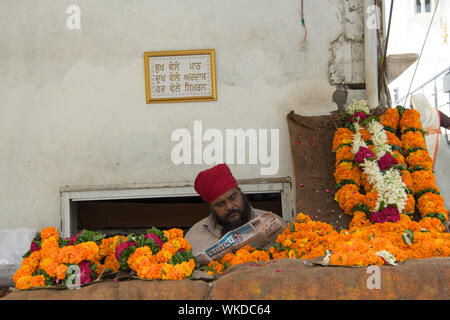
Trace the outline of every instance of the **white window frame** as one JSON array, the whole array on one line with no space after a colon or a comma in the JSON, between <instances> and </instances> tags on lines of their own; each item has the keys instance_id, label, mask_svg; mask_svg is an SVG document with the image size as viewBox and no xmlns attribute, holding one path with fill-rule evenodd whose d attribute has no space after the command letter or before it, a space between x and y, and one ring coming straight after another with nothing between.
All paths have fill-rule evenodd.
<instances>
[{"instance_id":1,"label":"white window frame","mask_svg":"<svg viewBox=\"0 0 450 320\"><path fill-rule=\"evenodd\" d=\"M83 201L113 200L122 199L164 198L167 197L181 197L198 196L191 183L182 183L180 184L142 185L106 186L76 187L60 187L61 209L60 208L61 230L63 237L68 237L76 233L78 227L77 222L76 202ZM241 180L236 180L242 191L247 194L281 192L282 218L287 221L292 221L294 218L294 210L295 206L292 187L291 178L286 178L261 179Z\"/></svg>"}]
</instances>

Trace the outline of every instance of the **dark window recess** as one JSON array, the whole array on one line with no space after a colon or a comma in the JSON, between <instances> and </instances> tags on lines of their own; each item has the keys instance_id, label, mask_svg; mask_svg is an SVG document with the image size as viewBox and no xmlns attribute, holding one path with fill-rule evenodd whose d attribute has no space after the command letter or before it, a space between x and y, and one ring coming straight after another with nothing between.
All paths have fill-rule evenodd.
<instances>
[{"instance_id":1,"label":"dark window recess","mask_svg":"<svg viewBox=\"0 0 450 320\"><path fill-rule=\"evenodd\" d=\"M422 11L422 7L421 0L416 0L415 13L421 13Z\"/></svg>"},{"instance_id":2,"label":"dark window recess","mask_svg":"<svg viewBox=\"0 0 450 320\"><path fill-rule=\"evenodd\" d=\"M431 0L425 0L425 12L429 13L430 11L431 13Z\"/></svg>"},{"instance_id":3,"label":"dark window recess","mask_svg":"<svg viewBox=\"0 0 450 320\"><path fill-rule=\"evenodd\" d=\"M186 233L192 225L209 215L209 206L199 197L168 197L166 198L130 199L91 201L84 201L72 202L77 218L78 231L85 229L103 232L108 236L121 235L125 235L131 233L142 233L146 230L154 226L162 230L166 230L172 228L180 228ZM263 193L259 194L247 194L250 204L255 208L270 211L282 216L281 197L281 193Z\"/></svg>"}]
</instances>

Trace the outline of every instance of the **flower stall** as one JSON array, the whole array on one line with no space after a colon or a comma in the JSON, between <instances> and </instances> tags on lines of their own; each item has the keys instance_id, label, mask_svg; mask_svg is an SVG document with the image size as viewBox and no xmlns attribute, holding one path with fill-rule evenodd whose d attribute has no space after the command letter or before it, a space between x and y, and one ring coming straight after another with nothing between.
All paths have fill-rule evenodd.
<instances>
[{"instance_id":1,"label":"flower stall","mask_svg":"<svg viewBox=\"0 0 450 320\"><path fill-rule=\"evenodd\" d=\"M445 231L448 215L433 173L431 160L426 149L419 112L401 107L389 108L380 116L372 115L365 101L356 101L346 108L345 124L335 130L331 152L335 153L334 170L335 192L334 199L344 214L352 217L348 228L337 228L328 223L316 220L307 212L298 214L278 236L275 244L267 250L245 246L206 266L200 267L193 257L190 246L180 229L160 230L156 228L149 229L145 234L132 234L125 236L106 237L101 233L84 230L69 238L62 238L54 227L45 228L35 238L13 278L17 289L65 287L74 280L73 265L80 272L79 285L84 286L120 272L128 274L137 279L150 280L179 280L191 278L194 270L205 271L210 275L225 274L230 267L250 262L249 266L272 265L285 258L304 260L320 258L320 265L356 267L375 265L396 265L408 260L450 256L450 233ZM283 271L276 269L274 273Z\"/></svg>"}]
</instances>

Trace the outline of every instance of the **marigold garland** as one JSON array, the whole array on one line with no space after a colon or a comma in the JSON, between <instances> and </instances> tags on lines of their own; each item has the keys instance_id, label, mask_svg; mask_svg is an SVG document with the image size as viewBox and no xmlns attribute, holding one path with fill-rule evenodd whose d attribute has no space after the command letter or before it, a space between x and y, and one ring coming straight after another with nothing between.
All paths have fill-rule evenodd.
<instances>
[{"instance_id":1,"label":"marigold garland","mask_svg":"<svg viewBox=\"0 0 450 320\"><path fill-rule=\"evenodd\" d=\"M68 265L79 265L81 273L81 285L93 281L105 268L117 273L122 266L116 258L135 250L130 256L126 256L132 270L136 272L139 277L147 279L153 279L174 280L183 279L191 275L196 265L191 252L191 248L187 240L183 238L183 230L174 228L163 232L155 228L150 229L150 234L126 237L122 236L107 237L85 230L68 239L61 239L57 230L53 226L42 230L37 236L31 246L34 252L29 251L24 257L21 267L17 270L13 277L16 287L21 290L37 287L45 287L66 284ZM124 246L131 249L118 251L118 247L138 239L139 247ZM84 232L97 241L84 241L82 232ZM157 251L154 255L150 246ZM40 245L36 245L36 241L40 241ZM165 243L159 238L164 238Z\"/></svg>"},{"instance_id":2,"label":"marigold garland","mask_svg":"<svg viewBox=\"0 0 450 320\"><path fill-rule=\"evenodd\" d=\"M335 231L329 224L318 221L314 221L307 215L299 213L293 223L289 224L283 232L277 236L277 243L268 250L269 257L266 252L260 251L247 245L234 253L229 253L221 260L212 262L207 266L211 273L223 273L228 267L252 261L264 261L287 258L310 259L328 255L328 263L332 265L355 266L382 265L387 262L378 253L382 251L387 251L394 256L395 260L399 262L409 259L420 259L432 257L445 257L450 256L450 233L444 233L444 227L438 219L426 217L417 222L413 221L405 214L400 214L400 220L394 223L390 222L372 224L366 217L366 213L361 211L355 211L348 230ZM413 236L409 244L405 241L407 232Z\"/></svg>"}]
</instances>

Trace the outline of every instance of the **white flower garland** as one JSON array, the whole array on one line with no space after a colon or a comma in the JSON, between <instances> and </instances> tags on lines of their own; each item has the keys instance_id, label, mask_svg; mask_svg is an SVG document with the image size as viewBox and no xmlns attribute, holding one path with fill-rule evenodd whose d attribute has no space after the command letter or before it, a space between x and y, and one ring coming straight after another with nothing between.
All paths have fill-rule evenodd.
<instances>
[{"instance_id":1,"label":"white flower garland","mask_svg":"<svg viewBox=\"0 0 450 320\"><path fill-rule=\"evenodd\" d=\"M352 104L349 105L345 107L345 111L350 114L352 115L355 113L360 111L365 113L369 115L370 111L367 100L353 100Z\"/></svg>"},{"instance_id":2,"label":"white flower garland","mask_svg":"<svg viewBox=\"0 0 450 320\"><path fill-rule=\"evenodd\" d=\"M365 159L361 166L369 182L377 192L378 196L375 211L379 211L382 201L385 206L392 205L396 206L400 213L404 210L407 200L406 186L402 179L400 171L394 168L391 168L382 173L376 161ZM383 126L378 121L374 120L367 125L367 129L371 134L374 147L374 151L378 160L387 153L392 154L392 149L388 142L386 132ZM358 122L354 124L356 132L353 136L352 145L352 153L355 155L361 147L368 147L362 138L360 131L361 127ZM360 102L352 104L348 110L357 112L360 111L359 106L364 104Z\"/></svg>"},{"instance_id":3,"label":"white flower garland","mask_svg":"<svg viewBox=\"0 0 450 320\"><path fill-rule=\"evenodd\" d=\"M371 133L372 137L372 141L374 146L374 150L376 154L377 159L379 159L385 155L387 153L393 154L392 153L392 149L390 145L388 144L388 140L385 129L384 128L378 121L372 120L367 126L368 131Z\"/></svg>"},{"instance_id":4,"label":"white flower garland","mask_svg":"<svg viewBox=\"0 0 450 320\"><path fill-rule=\"evenodd\" d=\"M362 136L360 132L361 126L360 127L359 123L355 123L354 125L356 132L357 133L353 134L352 147L352 152L355 156L359 151L361 147L363 147L367 148L368 147L364 140L363 141Z\"/></svg>"}]
</instances>

